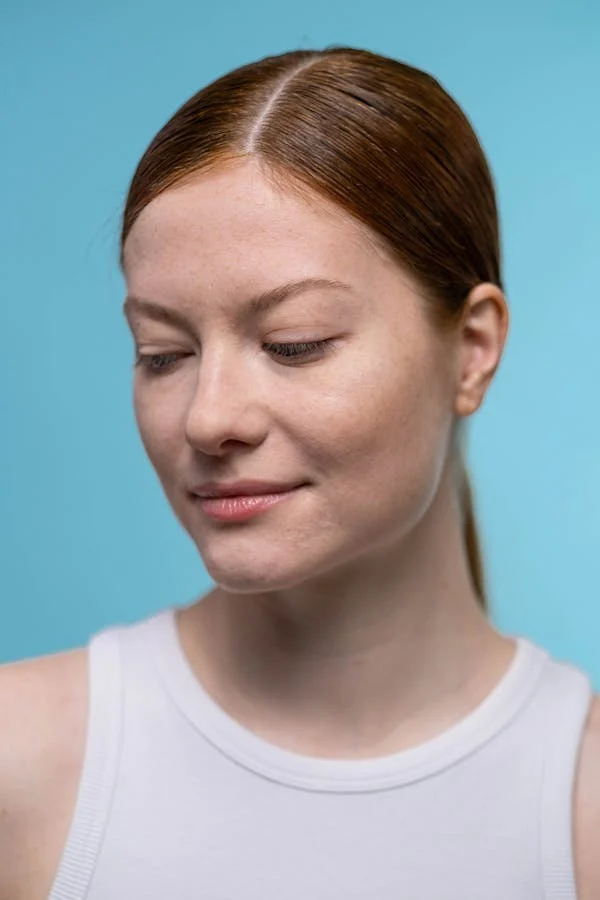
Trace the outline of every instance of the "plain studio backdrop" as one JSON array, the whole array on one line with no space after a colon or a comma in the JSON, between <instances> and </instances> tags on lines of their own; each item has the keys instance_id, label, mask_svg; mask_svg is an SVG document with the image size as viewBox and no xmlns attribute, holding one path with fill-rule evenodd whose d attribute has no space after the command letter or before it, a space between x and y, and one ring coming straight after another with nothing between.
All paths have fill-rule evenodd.
<instances>
[{"instance_id":1,"label":"plain studio backdrop","mask_svg":"<svg viewBox=\"0 0 600 900\"><path fill-rule=\"evenodd\" d=\"M501 218L505 283L513 321L504 357L482 409L470 421L469 455L494 622L506 632L528 636L562 659L580 664L600 689L600 215L600 4L593 0L454 0L368 0L317 0L208 3L191 0L122 0L82 3L71 0L0 0L1 169L4 195L0 220L1 424L0 661L58 651L87 642L92 633L111 624L131 622L166 607L189 603L211 585L196 549L171 512L138 437L132 402L133 344L120 310L125 288L117 266L119 217L133 169L153 135L189 96L226 71L253 60L292 49L344 44L390 55L431 72L465 109L482 141L496 181Z\"/></svg>"}]
</instances>

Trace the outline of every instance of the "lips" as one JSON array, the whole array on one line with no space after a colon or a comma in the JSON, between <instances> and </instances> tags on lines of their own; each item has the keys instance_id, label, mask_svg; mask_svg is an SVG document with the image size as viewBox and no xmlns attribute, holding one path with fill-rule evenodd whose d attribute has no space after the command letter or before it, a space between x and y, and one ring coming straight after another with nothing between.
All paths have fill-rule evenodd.
<instances>
[{"instance_id":1,"label":"lips","mask_svg":"<svg viewBox=\"0 0 600 900\"><path fill-rule=\"evenodd\" d=\"M302 485L292 486L286 486L283 491L280 484L277 491L267 490L264 482L260 487L266 492L262 493L226 495L198 498L199 506L205 516L217 522L226 523L242 523L268 512L272 508L291 502L290 498L294 497L297 487L301 489ZM228 490L240 491L239 485L228 487ZM206 486L202 490L207 491ZM256 492L256 486L252 489Z\"/></svg>"},{"instance_id":2,"label":"lips","mask_svg":"<svg viewBox=\"0 0 600 900\"><path fill-rule=\"evenodd\" d=\"M251 480L244 480L231 483L208 482L191 487L191 492L203 499L235 497L247 497L276 494L287 492L299 487L304 482L283 482Z\"/></svg>"}]
</instances>

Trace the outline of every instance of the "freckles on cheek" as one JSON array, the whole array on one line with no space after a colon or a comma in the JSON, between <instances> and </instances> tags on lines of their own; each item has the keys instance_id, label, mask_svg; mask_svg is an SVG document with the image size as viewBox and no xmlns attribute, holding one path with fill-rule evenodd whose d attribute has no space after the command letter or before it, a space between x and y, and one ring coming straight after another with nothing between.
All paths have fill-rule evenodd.
<instances>
[{"instance_id":1,"label":"freckles on cheek","mask_svg":"<svg viewBox=\"0 0 600 900\"><path fill-rule=\"evenodd\" d=\"M146 402L137 398L135 404L135 414L138 427L143 444L153 464L157 464L162 460L172 458L177 449L177 445L184 441L184 424L174 407L168 403Z\"/></svg>"},{"instance_id":2,"label":"freckles on cheek","mask_svg":"<svg viewBox=\"0 0 600 900\"><path fill-rule=\"evenodd\" d=\"M337 459L344 457L363 466L371 467L388 462L396 466L403 458L406 464L407 458L427 449L428 409L427 390L421 388L414 377L408 378L409 363L403 362L401 371L388 366L377 366L375 370L357 372L344 381L344 387L327 398L326 409L322 409L324 422L334 444Z\"/></svg>"},{"instance_id":3,"label":"freckles on cheek","mask_svg":"<svg viewBox=\"0 0 600 900\"><path fill-rule=\"evenodd\" d=\"M333 455L339 461L346 456L348 462L352 457L359 457L375 448L380 447L385 434L390 431L391 422L398 417L397 399L392 397L391 392L375 382L372 377L364 377L364 373L354 373L343 379L339 388L321 395L315 405L318 409L319 432L325 439ZM311 419L315 417L315 406L311 412Z\"/></svg>"}]
</instances>

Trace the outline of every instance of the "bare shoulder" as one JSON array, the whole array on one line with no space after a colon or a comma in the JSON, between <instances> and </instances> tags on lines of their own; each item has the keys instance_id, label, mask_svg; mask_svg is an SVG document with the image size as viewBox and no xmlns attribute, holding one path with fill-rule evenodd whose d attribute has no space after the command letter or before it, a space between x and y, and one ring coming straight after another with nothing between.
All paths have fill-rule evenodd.
<instances>
[{"instance_id":1,"label":"bare shoulder","mask_svg":"<svg viewBox=\"0 0 600 900\"><path fill-rule=\"evenodd\" d=\"M600 695L596 695L593 700L583 736L575 787L574 842L575 867L578 892L578 900L600 900Z\"/></svg>"},{"instance_id":2,"label":"bare shoulder","mask_svg":"<svg viewBox=\"0 0 600 900\"><path fill-rule=\"evenodd\" d=\"M64 846L74 809L84 754L88 702L87 649L82 648L0 666L0 852L0 900L9 897L30 900L47 896Z\"/></svg>"}]
</instances>

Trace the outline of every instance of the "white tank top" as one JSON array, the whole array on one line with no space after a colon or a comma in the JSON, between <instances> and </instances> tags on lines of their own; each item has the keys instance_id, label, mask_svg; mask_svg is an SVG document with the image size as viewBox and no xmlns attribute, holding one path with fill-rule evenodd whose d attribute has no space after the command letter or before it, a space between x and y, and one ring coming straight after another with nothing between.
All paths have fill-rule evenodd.
<instances>
[{"instance_id":1,"label":"white tank top","mask_svg":"<svg viewBox=\"0 0 600 900\"><path fill-rule=\"evenodd\" d=\"M321 759L285 750L257 736L220 708L197 680L180 645L173 608L134 624L106 629L91 638L89 650L90 702L85 758L73 820L49 900L311 900L576 900L572 835L572 800L578 752L593 691L588 676L570 663L555 661L545 649L520 636L510 668L483 702L460 722L420 746L383 757L358 760Z\"/></svg>"}]
</instances>

